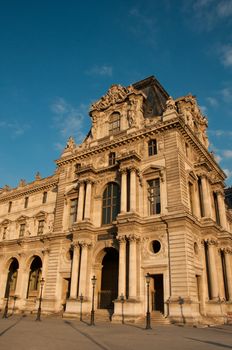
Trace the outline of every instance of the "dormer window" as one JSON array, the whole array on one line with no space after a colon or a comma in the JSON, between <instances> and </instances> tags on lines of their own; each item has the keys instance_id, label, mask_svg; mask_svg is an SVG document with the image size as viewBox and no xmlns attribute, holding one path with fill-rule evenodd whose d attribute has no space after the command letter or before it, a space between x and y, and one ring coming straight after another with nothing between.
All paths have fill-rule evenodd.
<instances>
[{"instance_id":1,"label":"dormer window","mask_svg":"<svg viewBox=\"0 0 232 350\"><path fill-rule=\"evenodd\" d=\"M27 208L28 206L29 197L25 197L24 204L24 208Z\"/></svg>"},{"instance_id":2,"label":"dormer window","mask_svg":"<svg viewBox=\"0 0 232 350\"><path fill-rule=\"evenodd\" d=\"M114 165L116 162L116 156L115 152L111 152L109 155L109 166Z\"/></svg>"},{"instance_id":3,"label":"dormer window","mask_svg":"<svg viewBox=\"0 0 232 350\"><path fill-rule=\"evenodd\" d=\"M157 143L156 139L153 139L149 141L148 144L148 155L151 156L158 154L157 153Z\"/></svg>"},{"instance_id":4,"label":"dormer window","mask_svg":"<svg viewBox=\"0 0 232 350\"><path fill-rule=\"evenodd\" d=\"M8 205L8 213L10 213L12 208L12 201L10 201Z\"/></svg>"},{"instance_id":5,"label":"dormer window","mask_svg":"<svg viewBox=\"0 0 232 350\"><path fill-rule=\"evenodd\" d=\"M120 113L116 112L115 112L113 113L112 113L109 119L109 134L111 135L116 133L120 131Z\"/></svg>"},{"instance_id":6,"label":"dormer window","mask_svg":"<svg viewBox=\"0 0 232 350\"><path fill-rule=\"evenodd\" d=\"M19 237L23 237L25 234L25 229L26 225L27 224L24 223L20 224Z\"/></svg>"},{"instance_id":7,"label":"dormer window","mask_svg":"<svg viewBox=\"0 0 232 350\"><path fill-rule=\"evenodd\" d=\"M42 204L43 203L44 205L47 201L47 192L43 192Z\"/></svg>"}]
</instances>

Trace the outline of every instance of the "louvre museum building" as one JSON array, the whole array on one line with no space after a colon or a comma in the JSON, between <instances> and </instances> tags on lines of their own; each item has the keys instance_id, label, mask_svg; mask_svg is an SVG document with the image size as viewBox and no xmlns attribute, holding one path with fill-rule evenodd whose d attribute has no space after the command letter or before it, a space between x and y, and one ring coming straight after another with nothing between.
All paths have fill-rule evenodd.
<instances>
[{"instance_id":1,"label":"louvre museum building","mask_svg":"<svg viewBox=\"0 0 232 350\"><path fill-rule=\"evenodd\" d=\"M0 310L4 310L6 302L10 311L17 313L35 313L38 307L42 283L42 314L53 314L79 318L81 311L87 319L94 306L95 316L108 315L111 322L122 322L122 303L125 321L135 322L144 318L147 311L148 301L152 317L158 315L169 322L185 322L191 324L227 323L232 314L232 218L231 197L225 203L225 174L216 161L213 154L208 151L207 120L202 114L195 97L190 94L173 100L156 79L152 76L127 87L112 84L107 93L90 107L91 128L82 144L76 145L74 139L70 137L64 150L56 162L57 168L53 175L43 179L38 173L31 184L21 180L16 188L4 187L0 189Z\"/></svg>"}]
</instances>

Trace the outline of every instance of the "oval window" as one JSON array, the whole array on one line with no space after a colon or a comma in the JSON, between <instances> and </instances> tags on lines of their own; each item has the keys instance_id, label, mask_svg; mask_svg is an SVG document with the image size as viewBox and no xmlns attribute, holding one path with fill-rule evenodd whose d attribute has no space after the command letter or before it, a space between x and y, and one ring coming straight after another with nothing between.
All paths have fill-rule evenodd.
<instances>
[{"instance_id":1,"label":"oval window","mask_svg":"<svg viewBox=\"0 0 232 350\"><path fill-rule=\"evenodd\" d=\"M153 242L152 240L152 250L154 254L157 254L161 249L161 244L158 240L154 240Z\"/></svg>"}]
</instances>

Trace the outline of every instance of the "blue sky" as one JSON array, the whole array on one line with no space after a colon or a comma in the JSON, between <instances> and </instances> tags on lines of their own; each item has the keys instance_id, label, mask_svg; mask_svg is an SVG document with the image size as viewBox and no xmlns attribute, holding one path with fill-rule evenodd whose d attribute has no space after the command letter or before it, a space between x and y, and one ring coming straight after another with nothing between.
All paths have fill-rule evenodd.
<instances>
[{"instance_id":1,"label":"blue sky","mask_svg":"<svg viewBox=\"0 0 232 350\"><path fill-rule=\"evenodd\" d=\"M189 1L162 0L141 1L121 0L116 1L42 0L0 0L0 188L6 184L15 187L22 178L28 182L33 181L35 173L39 170L43 177L51 175L55 169L54 160L58 158L70 135L74 136L76 143L80 143L90 127L88 112L90 104L102 96L114 82L125 86L151 75L155 76L173 98L191 93L197 96L199 104L209 121L209 129L210 149L214 152L222 167L228 175L227 185L232 185L232 17L232 0L201 0Z\"/></svg>"}]
</instances>

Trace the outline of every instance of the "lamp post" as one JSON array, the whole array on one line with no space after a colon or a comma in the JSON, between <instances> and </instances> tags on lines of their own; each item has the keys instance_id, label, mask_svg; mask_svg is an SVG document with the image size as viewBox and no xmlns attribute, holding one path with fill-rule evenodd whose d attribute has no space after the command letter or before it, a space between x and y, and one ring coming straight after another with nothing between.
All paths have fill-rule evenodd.
<instances>
[{"instance_id":1,"label":"lamp post","mask_svg":"<svg viewBox=\"0 0 232 350\"><path fill-rule=\"evenodd\" d=\"M93 286L92 295L92 305L91 316L91 320L90 325L95 325L94 320L94 294L97 278L94 276L96 275L94 275L91 280L92 282L92 288Z\"/></svg>"},{"instance_id":2,"label":"lamp post","mask_svg":"<svg viewBox=\"0 0 232 350\"><path fill-rule=\"evenodd\" d=\"M145 276L147 288L147 304L146 321L146 329L152 329L151 326L151 322L150 309L149 302L150 286L150 275L148 272Z\"/></svg>"},{"instance_id":3,"label":"lamp post","mask_svg":"<svg viewBox=\"0 0 232 350\"><path fill-rule=\"evenodd\" d=\"M80 296L80 321L82 321L82 306L83 300L84 298L82 294Z\"/></svg>"},{"instance_id":4,"label":"lamp post","mask_svg":"<svg viewBox=\"0 0 232 350\"><path fill-rule=\"evenodd\" d=\"M183 309L184 299L180 296L179 295L178 302L180 306L181 315L183 323L185 323L185 319L183 313Z\"/></svg>"},{"instance_id":5,"label":"lamp post","mask_svg":"<svg viewBox=\"0 0 232 350\"><path fill-rule=\"evenodd\" d=\"M121 293L120 298L122 310L122 324L124 324L124 306L123 308L125 300L123 293L122 295Z\"/></svg>"},{"instance_id":6,"label":"lamp post","mask_svg":"<svg viewBox=\"0 0 232 350\"><path fill-rule=\"evenodd\" d=\"M3 317L1 318L8 318L8 307L10 295L10 294L8 291L6 303L4 310Z\"/></svg>"},{"instance_id":7,"label":"lamp post","mask_svg":"<svg viewBox=\"0 0 232 350\"><path fill-rule=\"evenodd\" d=\"M36 321L41 321L41 311L42 295L43 289L45 281L43 277L40 281L40 294L39 301L39 305L37 313Z\"/></svg>"},{"instance_id":8,"label":"lamp post","mask_svg":"<svg viewBox=\"0 0 232 350\"><path fill-rule=\"evenodd\" d=\"M12 312L12 316L14 314L16 301L18 297L16 296L18 295L14 295L13 299L14 297L14 302Z\"/></svg>"}]
</instances>

